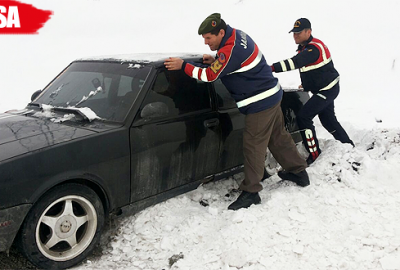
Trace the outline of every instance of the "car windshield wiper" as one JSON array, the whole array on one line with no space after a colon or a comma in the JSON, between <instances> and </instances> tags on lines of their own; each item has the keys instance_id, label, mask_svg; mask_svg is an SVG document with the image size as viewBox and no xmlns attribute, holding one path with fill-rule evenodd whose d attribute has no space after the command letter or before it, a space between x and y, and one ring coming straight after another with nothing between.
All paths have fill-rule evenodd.
<instances>
[{"instance_id":1,"label":"car windshield wiper","mask_svg":"<svg viewBox=\"0 0 400 270\"><path fill-rule=\"evenodd\" d=\"M32 107L42 108L41 104L32 102L31 102L26 105Z\"/></svg>"},{"instance_id":2,"label":"car windshield wiper","mask_svg":"<svg viewBox=\"0 0 400 270\"><path fill-rule=\"evenodd\" d=\"M94 119L89 118L80 108L70 107L67 108L63 107L52 107L51 110L56 112L73 113L80 116L86 121L90 122Z\"/></svg>"},{"instance_id":3,"label":"car windshield wiper","mask_svg":"<svg viewBox=\"0 0 400 270\"><path fill-rule=\"evenodd\" d=\"M43 112L48 111L57 112L68 113L72 113L76 115L79 115L82 119L83 120L90 122L94 120L95 119L100 119L90 108L84 107L86 108L68 107L58 107L50 105L31 102L32 103L28 103L29 108L30 107L36 107L43 111Z\"/></svg>"}]
</instances>

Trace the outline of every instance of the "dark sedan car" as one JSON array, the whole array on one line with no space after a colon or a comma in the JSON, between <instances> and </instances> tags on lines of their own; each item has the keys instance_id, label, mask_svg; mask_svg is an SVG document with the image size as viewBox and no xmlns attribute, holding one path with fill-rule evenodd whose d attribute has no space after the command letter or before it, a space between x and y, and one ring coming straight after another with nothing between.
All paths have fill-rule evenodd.
<instances>
[{"instance_id":1,"label":"dark sedan car","mask_svg":"<svg viewBox=\"0 0 400 270\"><path fill-rule=\"evenodd\" d=\"M30 261L40 268L67 268L83 260L99 240L105 218L139 211L144 208L195 188L203 181L220 178L243 170L242 135L245 115L240 114L235 103L221 82L206 83L189 78L181 71L167 71L162 63L167 56L154 55L146 59L146 54L133 56L78 60L73 62L41 91L36 92L25 109L0 114L0 251L7 251L14 242ZM296 142L300 141L294 116L309 96L303 92L286 92L282 104L287 128ZM200 56L184 56L186 60L199 61Z\"/></svg>"}]
</instances>

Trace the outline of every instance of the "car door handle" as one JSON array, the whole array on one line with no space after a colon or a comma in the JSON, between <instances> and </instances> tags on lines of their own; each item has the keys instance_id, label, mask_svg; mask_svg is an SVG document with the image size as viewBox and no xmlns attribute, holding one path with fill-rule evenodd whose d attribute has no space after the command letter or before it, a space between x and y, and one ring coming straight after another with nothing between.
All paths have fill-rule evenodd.
<instances>
[{"instance_id":1,"label":"car door handle","mask_svg":"<svg viewBox=\"0 0 400 270\"><path fill-rule=\"evenodd\" d=\"M204 122L204 126L208 128L213 127L219 125L219 119L217 118L212 118L214 119L205 120Z\"/></svg>"}]
</instances>

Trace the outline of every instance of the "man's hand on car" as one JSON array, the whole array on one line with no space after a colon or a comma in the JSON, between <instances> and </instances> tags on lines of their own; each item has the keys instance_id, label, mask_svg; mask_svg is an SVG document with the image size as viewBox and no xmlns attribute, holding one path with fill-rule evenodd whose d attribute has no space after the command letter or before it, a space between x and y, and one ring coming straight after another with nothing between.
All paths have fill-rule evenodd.
<instances>
[{"instance_id":1,"label":"man's hand on car","mask_svg":"<svg viewBox=\"0 0 400 270\"><path fill-rule=\"evenodd\" d=\"M171 57L169 57L169 58L165 60L164 64L167 69L170 70L180 70L182 68L183 60L179 58Z\"/></svg>"},{"instance_id":2,"label":"man's hand on car","mask_svg":"<svg viewBox=\"0 0 400 270\"><path fill-rule=\"evenodd\" d=\"M208 54L204 54L203 57L203 63L205 64L209 64L209 65L213 63L215 60L216 59L212 56Z\"/></svg>"}]
</instances>

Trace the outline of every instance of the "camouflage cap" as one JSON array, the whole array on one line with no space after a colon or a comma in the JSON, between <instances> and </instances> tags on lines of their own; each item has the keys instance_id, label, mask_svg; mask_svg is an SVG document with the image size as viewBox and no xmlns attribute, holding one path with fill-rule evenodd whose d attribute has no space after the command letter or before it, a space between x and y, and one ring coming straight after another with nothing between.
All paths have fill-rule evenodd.
<instances>
[{"instance_id":1,"label":"camouflage cap","mask_svg":"<svg viewBox=\"0 0 400 270\"><path fill-rule=\"evenodd\" d=\"M201 23L201 24L198 30L198 34L200 35L205 34L210 32L218 26L221 22L221 17L220 13L214 13L210 15Z\"/></svg>"}]
</instances>

